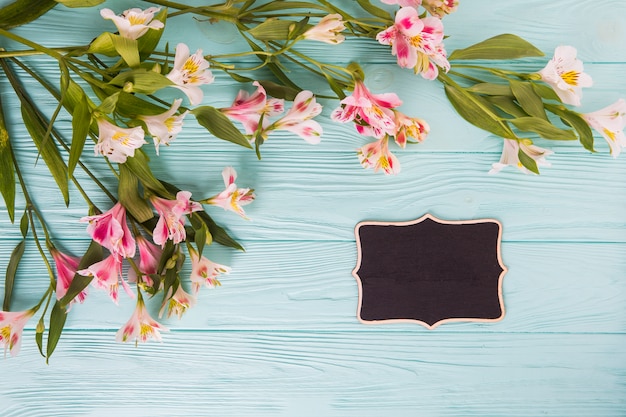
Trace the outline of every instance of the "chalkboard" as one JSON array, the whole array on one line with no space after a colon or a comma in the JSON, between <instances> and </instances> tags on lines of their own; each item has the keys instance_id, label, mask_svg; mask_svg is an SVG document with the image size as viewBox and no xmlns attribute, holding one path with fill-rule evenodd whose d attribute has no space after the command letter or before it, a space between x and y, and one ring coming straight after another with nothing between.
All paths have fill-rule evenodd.
<instances>
[{"instance_id":1,"label":"chalkboard","mask_svg":"<svg viewBox=\"0 0 626 417\"><path fill-rule=\"evenodd\" d=\"M500 247L502 228L500 223L491 219L460 221L445 221L428 214L416 220L407 222L382 222L368 221L359 223L355 229L358 253L357 265L352 272L359 285L359 303L357 316L363 323L374 323L398 321L414 321L431 329L444 322L455 321L496 321L503 318L502 279L507 270L501 259Z\"/></svg>"}]
</instances>

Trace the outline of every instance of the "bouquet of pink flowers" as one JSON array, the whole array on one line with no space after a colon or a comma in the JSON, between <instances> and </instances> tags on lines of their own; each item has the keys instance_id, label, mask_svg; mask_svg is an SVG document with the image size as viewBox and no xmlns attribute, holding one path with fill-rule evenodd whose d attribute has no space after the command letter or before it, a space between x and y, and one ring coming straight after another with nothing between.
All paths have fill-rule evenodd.
<instances>
[{"instance_id":1,"label":"bouquet of pink flowers","mask_svg":"<svg viewBox=\"0 0 626 417\"><path fill-rule=\"evenodd\" d=\"M0 189L10 221L15 221L17 186L26 203L19 225L23 238L10 256L4 287L4 301L0 317L0 343L14 355L19 351L22 330L29 319L37 315L36 341L42 354L49 359L58 342L71 306L88 300L88 287L106 291L117 304L120 284L129 298L137 299L135 313L116 335L119 341L159 340L165 327L149 315L144 300L160 295L160 314L180 316L195 303L200 288L220 286L219 277L231 269L205 258L205 248L214 242L234 249L243 249L208 213L213 205L246 217L243 206L254 201L254 190L236 185L236 169L226 166L223 171L224 190L218 194L192 199L192 194L154 176L145 146L153 146L156 157L174 144L187 118L192 117L213 136L250 149L261 158L261 147L275 131L288 131L314 145L323 140L320 100L333 101L332 121L353 124L357 134L372 139L355 153L362 167L397 175L401 167L391 149L425 141L431 130L426 120L400 112L401 99L393 92L373 94L357 61L345 67L319 61L297 49L302 42L323 42L332 47L351 38L365 38L386 47L401 68L443 85L446 97L463 119L503 139L502 159L492 165L491 174L509 166L537 174L552 151L533 145L533 138L579 141L584 148L594 153L593 128L606 140L615 158L625 145L626 102L622 99L594 113L580 114L573 109L581 103L582 89L593 85L573 47L560 45L546 63L542 52L517 35L503 34L448 54L444 45L444 18L459 8L458 0L357 0L346 10L327 0L264 2L252 0L228 0L220 4L198 7L162 0L153 0L154 7L121 11L99 9L100 17L111 21L111 30L97 35L86 46L43 46L15 33L11 28L33 21L60 3L59 7L88 7L101 2L92 0L20 0L0 9L0 36L22 47L0 51L0 68L19 99L26 128L68 205L70 187L75 187L86 202L85 225L92 242L80 257L56 247L53 230L29 195L29 185L21 173L28 167L15 158L13 137L0 110ZM247 48L222 55L207 55L180 42L172 53L162 35L168 19L185 14L232 25ZM40 300L28 311L10 311L14 280L27 239L34 239L51 279ZM213 71L223 71L234 81L245 85L228 108L205 104L204 87L214 82ZM42 111L19 79L25 76L36 80L59 105L50 117ZM59 85L38 74L23 57L38 54L59 62ZM288 75L290 66L309 72L327 85L327 92L315 92L297 85ZM536 72L522 73L503 68L502 62L520 58L538 59ZM111 202L99 208L80 183L92 180ZM104 165L118 186L108 188L90 166ZM71 137L66 137L56 128L60 114L71 115ZM236 57L252 57L254 64L233 64L227 60ZM165 91L176 91L181 96L167 101ZM182 276L184 263L191 262L191 274Z\"/></svg>"}]
</instances>

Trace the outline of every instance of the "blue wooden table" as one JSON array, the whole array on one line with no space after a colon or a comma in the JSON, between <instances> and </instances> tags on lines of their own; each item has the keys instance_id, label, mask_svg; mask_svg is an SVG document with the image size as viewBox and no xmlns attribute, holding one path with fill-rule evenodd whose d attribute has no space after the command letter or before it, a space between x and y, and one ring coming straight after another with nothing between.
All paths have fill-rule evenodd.
<instances>
[{"instance_id":1,"label":"blue wooden table","mask_svg":"<svg viewBox=\"0 0 626 417\"><path fill-rule=\"evenodd\" d=\"M239 172L238 184L255 188L258 198L246 211L250 222L216 208L212 213L246 248L245 254L211 245L209 258L233 267L218 289L201 291L198 304L182 318L164 321L171 331L163 334L163 343L117 344L114 335L134 310L134 302L122 296L117 308L103 292L92 291L86 304L73 306L59 346L47 367L34 342L35 319L26 326L21 354L0 361L0 416L363 416L626 416L626 157L612 158L602 137L596 135L598 154L591 154L575 143L536 141L555 151L540 176L526 175L511 167L494 176L486 173L501 156L502 140L461 120L445 98L441 85L398 68L385 47L354 39L333 49L310 42L308 51L339 65L356 59L363 65L368 86L375 92L396 91L404 102L402 111L428 120L432 132L425 142L396 153L403 167L398 177L362 170L354 151L367 142L349 126L331 122L328 116L338 103L324 100L322 143L313 146L288 133L271 138L262 148L262 161L254 152L214 138L194 122L152 162L154 173L201 197L222 191L221 170L230 164ZM498 323L448 323L431 330L410 322L366 327L357 320L358 285L351 274L357 260L354 226L362 220L403 221L419 218L427 212L447 220L494 218L503 224L502 256L508 271L502 282L506 317ZM465 0L456 13L444 19L449 52L504 32L520 35L547 53L545 59L516 62L520 70L540 70L557 45L575 45L595 86L584 91L582 112L597 110L626 95L626 1L517 1ZM50 46L85 43L112 25L100 17L97 9L68 9L58 6L38 21L15 31ZM80 203L67 208L41 163L31 174L31 192L49 220L61 245L79 254L90 240L78 218L86 214ZM208 53L227 52L233 41L225 30L218 35L207 24L185 16L169 21L164 37L173 45L181 40ZM18 273L13 307L18 311L35 303L49 279L33 244L28 245ZM1 98L17 139L17 158L33 158L37 151L29 140L6 79L0 79ZM216 82L205 88L205 99L217 107L229 106L240 86L216 71ZM5 271L10 252L20 239L19 227L11 225L5 210L0 217L0 270ZM54 80L59 67L43 57L30 58L42 74ZM24 81L45 108L52 112L56 103L33 82ZM118 12L148 3L113 0L104 5Z\"/></svg>"}]
</instances>

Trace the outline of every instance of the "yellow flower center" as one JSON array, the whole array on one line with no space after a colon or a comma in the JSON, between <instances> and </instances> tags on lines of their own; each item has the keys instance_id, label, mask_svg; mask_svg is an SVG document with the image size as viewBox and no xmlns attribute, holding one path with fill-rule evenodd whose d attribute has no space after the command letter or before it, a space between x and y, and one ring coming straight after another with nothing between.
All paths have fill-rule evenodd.
<instances>
[{"instance_id":1,"label":"yellow flower center","mask_svg":"<svg viewBox=\"0 0 626 417\"><path fill-rule=\"evenodd\" d=\"M112 136L112 140L119 142L123 145L127 146L129 143L129 139L130 141L129 135L123 132L117 132Z\"/></svg>"},{"instance_id":2,"label":"yellow flower center","mask_svg":"<svg viewBox=\"0 0 626 417\"><path fill-rule=\"evenodd\" d=\"M561 74L561 78L568 84L570 85L577 86L578 84L578 80L580 73L572 70Z\"/></svg>"},{"instance_id":3,"label":"yellow flower center","mask_svg":"<svg viewBox=\"0 0 626 417\"><path fill-rule=\"evenodd\" d=\"M198 71L199 69L199 63L194 60L192 56L185 61L182 70L190 73L194 73Z\"/></svg>"},{"instance_id":4,"label":"yellow flower center","mask_svg":"<svg viewBox=\"0 0 626 417\"><path fill-rule=\"evenodd\" d=\"M131 25L143 25L146 21L147 20L146 17L138 15L132 15L128 17L128 20Z\"/></svg>"},{"instance_id":5,"label":"yellow flower center","mask_svg":"<svg viewBox=\"0 0 626 417\"><path fill-rule=\"evenodd\" d=\"M174 129L176 118L172 116L166 119L165 118L164 124L169 132L172 132L173 128Z\"/></svg>"},{"instance_id":6,"label":"yellow flower center","mask_svg":"<svg viewBox=\"0 0 626 417\"><path fill-rule=\"evenodd\" d=\"M11 327L12 326L8 325L7 326L0 328L0 340L6 341L4 342L8 344L10 341L11 331Z\"/></svg>"},{"instance_id":7,"label":"yellow flower center","mask_svg":"<svg viewBox=\"0 0 626 417\"><path fill-rule=\"evenodd\" d=\"M613 131L607 130L609 129L604 128L603 131L606 136L612 141L615 142L616 138L616 133Z\"/></svg>"}]
</instances>

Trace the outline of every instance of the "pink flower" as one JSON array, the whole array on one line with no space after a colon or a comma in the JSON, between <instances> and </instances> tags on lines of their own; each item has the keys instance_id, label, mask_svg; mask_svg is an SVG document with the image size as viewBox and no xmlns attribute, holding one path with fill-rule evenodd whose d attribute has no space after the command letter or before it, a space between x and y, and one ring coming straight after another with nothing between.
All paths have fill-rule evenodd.
<instances>
[{"instance_id":1,"label":"pink flower","mask_svg":"<svg viewBox=\"0 0 626 417\"><path fill-rule=\"evenodd\" d=\"M51 248L50 252L55 263L57 275L56 290L56 297L59 301L66 294L75 275L80 262L80 258L65 254L55 248ZM87 291L83 290L71 301L70 305L75 302L83 303L87 295Z\"/></svg>"},{"instance_id":2,"label":"pink flower","mask_svg":"<svg viewBox=\"0 0 626 417\"><path fill-rule=\"evenodd\" d=\"M359 160L363 167L367 169L372 168L376 172L381 169L382 169L385 174L398 174L400 171L400 165L398 159L388 150L388 138L386 137L377 141L369 143L358 150L357 153Z\"/></svg>"},{"instance_id":3,"label":"pink flower","mask_svg":"<svg viewBox=\"0 0 626 417\"><path fill-rule=\"evenodd\" d=\"M583 72L583 62L576 58L577 52L575 48L571 46L560 46L555 49L553 58L548 63L539 73L542 80L551 86L563 103L578 106L581 104L582 92L582 87L591 87L593 82L590 76Z\"/></svg>"},{"instance_id":4,"label":"pink flower","mask_svg":"<svg viewBox=\"0 0 626 417\"><path fill-rule=\"evenodd\" d=\"M402 7L414 7L416 8L421 5L421 0L381 0L382 3L391 5L396 4Z\"/></svg>"},{"instance_id":5,"label":"pink flower","mask_svg":"<svg viewBox=\"0 0 626 417\"><path fill-rule=\"evenodd\" d=\"M138 281L146 283L149 287L153 285L153 279L148 275L157 274L158 272L158 267L161 260L162 249L149 241L144 237L139 234L136 238L139 251L139 263L138 268L141 274L140 280L137 280L137 274L135 269L131 268L128 273L130 282L136 282Z\"/></svg>"},{"instance_id":6,"label":"pink flower","mask_svg":"<svg viewBox=\"0 0 626 417\"><path fill-rule=\"evenodd\" d=\"M283 117L278 120L271 125L267 130L288 130L298 135L311 144L316 144L320 142L320 137L322 133L322 128L320 124L311 119L320 114L322 110L322 106L316 102L316 99L311 91L304 90L297 94L295 98L292 106Z\"/></svg>"},{"instance_id":7,"label":"pink flower","mask_svg":"<svg viewBox=\"0 0 626 417\"><path fill-rule=\"evenodd\" d=\"M261 116L263 116L263 128L267 127L270 123L268 117L279 115L284 111L284 100L272 98L268 100L265 90L259 82L255 81L253 84L258 89L251 95L244 90L240 90L232 105L227 108L219 109L227 116L242 123L246 134L251 135L257 131Z\"/></svg>"},{"instance_id":8,"label":"pink flower","mask_svg":"<svg viewBox=\"0 0 626 417\"><path fill-rule=\"evenodd\" d=\"M232 211L247 219L242 206L249 204L254 200L255 196L254 192L249 188L237 188L235 182L237 174L234 168L230 167L226 167L222 172L222 176L226 187L225 190L218 194L203 201L203 203L222 207L223 209Z\"/></svg>"},{"instance_id":9,"label":"pink flower","mask_svg":"<svg viewBox=\"0 0 626 417\"><path fill-rule=\"evenodd\" d=\"M4 345L6 355L7 348L9 350L12 356L16 356L19 352L21 345L22 333L25 325L35 312L33 309L20 312L10 312L0 311L0 345Z\"/></svg>"},{"instance_id":10,"label":"pink flower","mask_svg":"<svg viewBox=\"0 0 626 417\"><path fill-rule=\"evenodd\" d=\"M321 19L317 24L306 31L302 36L306 39L315 40L331 44L339 44L345 40L345 36L339 33L346 29L341 14L329 14Z\"/></svg>"},{"instance_id":11,"label":"pink flower","mask_svg":"<svg viewBox=\"0 0 626 417\"><path fill-rule=\"evenodd\" d=\"M138 8L132 8L124 11L121 15L117 15L111 10L107 8L101 10L100 13L103 18L112 20L118 29L120 36L131 39L137 39L147 32L150 29L161 29L165 26L161 21L153 20L154 14L161 9L155 7L151 7L143 11Z\"/></svg>"},{"instance_id":12,"label":"pink flower","mask_svg":"<svg viewBox=\"0 0 626 417\"><path fill-rule=\"evenodd\" d=\"M591 113L583 114L582 116L592 128L598 131L609 144L611 154L615 159L621 152L622 148L626 147L626 135L623 133L626 126L626 101L620 98L618 101L600 110Z\"/></svg>"},{"instance_id":13,"label":"pink flower","mask_svg":"<svg viewBox=\"0 0 626 417\"><path fill-rule=\"evenodd\" d=\"M356 81L353 94L345 98L341 102L341 106L333 111L331 118L336 121L344 123L354 121L357 129L361 134L365 134L373 136L379 139L396 133L395 116L391 109L402 104L402 102L395 93L376 94L372 94L367 88L362 81Z\"/></svg>"},{"instance_id":14,"label":"pink flower","mask_svg":"<svg viewBox=\"0 0 626 417\"><path fill-rule=\"evenodd\" d=\"M200 289L203 285L212 288L221 285L217 278L221 274L228 273L232 270L229 267L215 263L203 256L199 257L198 253L192 248L190 248L190 255L192 262L192 269L190 277L192 284L192 291L194 295L197 295Z\"/></svg>"},{"instance_id":15,"label":"pink flower","mask_svg":"<svg viewBox=\"0 0 626 417\"><path fill-rule=\"evenodd\" d=\"M526 139L521 140L511 139L504 139L503 149L500 161L493 164L489 174L493 174L497 173L507 166L512 166L516 167L521 171L527 174L531 172L522 164L519 158L519 152L521 151L536 162L538 166L544 166L549 167L551 164L545 160L545 157L553 153L552 151L533 145L531 141Z\"/></svg>"},{"instance_id":16,"label":"pink flower","mask_svg":"<svg viewBox=\"0 0 626 417\"><path fill-rule=\"evenodd\" d=\"M398 145L402 148L405 147L409 137L414 138L416 142L422 142L426 137L430 130L429 126L423 119L410 117L400 112L394 110L396 127L395 140Z\"/></svg>"},{"instance_id":17,"label":"pink flower","mask_svg":"<svg viewBox=\"0 0 626 417\"><path fill-rule=\"evenodd\" d=\"M178 285L176 292L164 302L159 313L159 318L162 317L164 311L167 306L168 310L167 319L173 314L177 315L180 320L185 311L196 304L196 298L192 295L185 292L181 285ZM169 295L171 295L172 289L170 286Z\"/></svg>"},{"instance_id":18,"label":"pink flower","mask_svg":"<svg viewBox=\"0 0 626 417\"><path fill-rule=\"evenodd\" d=\"M184 92L189 99L191 106L201 102L204 94L200 86L205 84L209 84L213 82L214 78L212 74L208 69L210 65L202 55L202 50L198 49L195 54L190 55L189 47L183 43L179 43L176 47L176 50L173 68L167 76L175 85L173 86Z\"/></svg>"},{"instance_id":19,"label":"pink flower","mask_svg":"<svg viewBox=\"0 0 626 417\"><path fill-rule=\"evenodd\" d=\"M449 14L457 10L459 2L459 0L423 0L423 7L432 15L439 18L443 18L444 15Z\"/></svg>"},{"instance_id":20,"label":"pink flower","mask_svg":"<svg viewBox=\"0 0 626 417\"><path fill-rule=\"evenodd\" d=\"M156 226L153 232L153 239L154 243L163 247L168 239L172 240L176 244L182 242L186 237L186 233L184 227L185 221L182 216L193 212L202 210L202 206L197 202L190 201L191 193L187 191L179 191L176 196L176 200L171 200L153 196L150 199L157 212L160 216Z\"/></svg>"},{"instance_id":21,"label":"pink flower","mask_svg":"<svg viewBox=\"0 0 626 417\"><path fill-rule=\"evenodd\" d=\"M146 309L143 299L140 296L137 301L136 309L129 320L116 334L116 342L126 342L131 340L135 340L135 342L145 342L151 338L157 341L161 341L160 331L168 331L168 329L153 319L149 314Z\"/></svg>"},{"instance_id":22,"label":"pink flower","mask_svg":"<svg viewBox=\"0 0 626 417\"><path fill-rule=\"evenodd\" d=\"M91 235L92 239L113 253L121 256L125 258L132 258L135 254L135 241L128 227L126 220L126 209L118 202L108 211L99 215L87 216L80 219L81 222L89 222L87 228L87 232Z\"/></svg>"},{"instance_id":23,"label":"pink flower","mask_svg":"<svg viewBox=\"0 0 626 417\"><path fill-rule=\"evenodd\" d=\"M438 66L449 71L449 64L442 44L444 35L442 22L439 18L433 17L420 18L416 9L412 7L403 7L397 12L394 25L379 33L376 38L382 45L392 45L392 55L397 56L398 65L403 68L413 68L416 73L421 73L425 79L435 79L438 74Z\"/></svg>"},{"instance_id":24,"label":"pink flower","mask_svg":"<svg viewBox=\"0 0 626 417\"><path fill-rule=\"evenodd\" d=\"M99 289L103 289L108 291L111 298L118 305L118 293L119 283L121 282L124 289L131 298L135 297L127 283L122 277L122 260L119 255L111 254L107 258L88 267L88 268L77 271L78 274L89 277L94 277L90 284Z\"/></svg>"}]
</instances>

